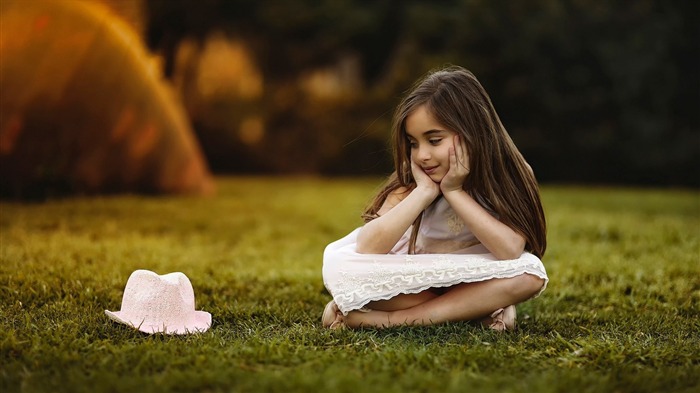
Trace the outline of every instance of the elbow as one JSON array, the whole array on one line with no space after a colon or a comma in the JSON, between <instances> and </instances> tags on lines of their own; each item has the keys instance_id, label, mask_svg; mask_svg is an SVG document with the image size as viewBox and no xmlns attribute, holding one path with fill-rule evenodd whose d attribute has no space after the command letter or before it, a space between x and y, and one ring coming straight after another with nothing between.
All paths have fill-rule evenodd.
<instances>
[{"instance_id":1,"label":"elbow","mask_svg":"<svg viewBox=\"0 0 700 393\"><path fill-rule=\"evenodd\" d=\"M361 242L359 238L356 245L355 252L359 254L386 254L390 252L392 248L386 248L380 243L373 241L375 239L366 239Z\"/></svg>"},{"instance_id":2,"label":"elbow","mask_svg":"<svg viewBox=\"0 0 700 393\"><path fill-rule=\"evenodd\" d=\"M371 251L363 244L359 242L358 242L356 246L355 252L359 254L369 254L372 253L368 251Z\"/></svg>"},{"instance_id":3,"label":"elbow","mask_svg":"<svg viewBox=\"0 0 700 393\"><path fill-rule=\"evenodd\" d=\"M499 260L510 260L519 258L522 254L522 252L506 251L503 250L497 253L494 253L494 256Z\"/></svg>"},{"instance_id":4,"label":"elbow","mask_svg":"<svg viewBox=\"0 0 700 393\"><path fill-rule=\"evenodd\" d=\"M388 247L380 242L376 242L376 238L365 238L363 239L358 236L357 243L356 242L355 252L359 254L386 254L391 251L391 247Z\"/></svg>"},{"instance_id":5,"label":"elbow","mask_svg":"<svg viewBox=\"0 0 700 393\"><path fill-rule=\"evenodd\" d=\"M518 239L508 243L493 252L495 257L500 260L506 260L517 259L523 254L525 246L525 242L522 237L518 236Z\"/></svg>"},{"instance_id":6,"label":"elbow","mask_svg":"<svg viewBox=\"0 0 700 393\"><path fill-rule=\"evenodd\" d=\"M357 237L357 241L355 251L359 254L374 254L378 253L376 249L376 245L374 245L372 241L372 237L369 236L361 230Z\"/></svg>"},{"instance_id":7,"label":"elbow","mask_svg":"<svg viewBox=\"0 0 700 393\"><path fill-rule=\"evenodd\" d=\"M384 254L388 253L388 250L380 249L377 247L368 244L362 243L358 241L357 246L356 244L355 252L359 254Z\"/></svg>"}]
</instances>

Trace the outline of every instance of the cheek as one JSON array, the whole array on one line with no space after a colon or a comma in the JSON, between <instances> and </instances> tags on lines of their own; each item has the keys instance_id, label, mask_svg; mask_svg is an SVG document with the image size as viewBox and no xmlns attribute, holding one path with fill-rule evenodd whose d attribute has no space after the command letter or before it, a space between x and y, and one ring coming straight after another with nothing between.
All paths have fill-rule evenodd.
<instances>
[{"instance_id":1,"label":"cheek","mask_svg":"<svg viewBox=\"0 0 700 393\"><path fill-rule=\"evenodd\" d=\"M440 155L442 160L446 162L450 161L449 160L449 152L453 145L452 143L448 144L445 144L444 148L442 149L441 150Z\"/></svg>"}]
</instances>

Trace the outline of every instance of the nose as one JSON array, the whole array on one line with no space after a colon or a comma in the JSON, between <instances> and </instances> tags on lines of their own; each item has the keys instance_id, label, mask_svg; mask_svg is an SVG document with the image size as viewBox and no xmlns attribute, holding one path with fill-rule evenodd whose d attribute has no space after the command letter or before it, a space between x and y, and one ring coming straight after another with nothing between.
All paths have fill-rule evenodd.
<instances>
[{"instance_id":1,"label":"nose","mask_svg":"<svg viewBox=\"0 0 700 393\"><path fill-rule=\"evenodd\" d=\"M420 161L428 161L431 157L430 149L426 146L425 145L421 145L417 150L417 159Z\"/></svg>"}]
</instances>

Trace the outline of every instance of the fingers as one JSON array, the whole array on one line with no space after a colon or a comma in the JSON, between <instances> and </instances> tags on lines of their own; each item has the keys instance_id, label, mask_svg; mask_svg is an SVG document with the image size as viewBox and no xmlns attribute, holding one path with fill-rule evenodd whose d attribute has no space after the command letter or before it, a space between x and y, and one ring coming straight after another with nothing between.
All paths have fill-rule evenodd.
<instances>
[{"instance_id":1,"label":"fingers","mask_svg":"<svg viewBox=\"0 0 700 393\"><path fill-rule=\"evenodd\" d=\"M460 136L455 134L454 145L456 156L461 167L466 170L467 174L469 171L468 162L468 155L466 145L462 138L458 137Z\"/></svg>"},{"instance_id":2,"label":"fingers","mask_svg":"<svg viewBox=\"0 0 700 393\"><path fill-rule=\"evenodd\" d=\"M463 147L461 139L458 134L454 136L454 141L453 141L455 152L456 155L461 158L463 154Z\"/></svg>"},{"instance_id":3,"label":"fingers","mask_svg":"<svg viewBox=\"0 0 700 393\"><path fill-rule=\"evenodd\" d=\"M417 188L427 191L431 193L431 202L440 192L440 186L431 179L429 175L425 173L423 169L417 164L411 160L411 167L414 180Z\"/></svg>"},{"instance_id":4,"label":"fingers","mask_svg":"<svg viewBox=\"0 0 700 393\"><path fill-rule=\"evenodd\" d=\"M449 170L451 170L456 167L458 162L457 159L456 144L454 147L450 147L449 150L449 163L450 167Z\"/></svg>"},{"instance_id":5,"label":"fingers","mask_svg":"<svg viewBox=\"0 0 700 393\"><path fill-rule=\"evenodd\" d=\"M411 170L415 178L416 173L420 170L419 169L416 163L412 160L410 162Z\"/></svg>"},{"instance_id":6,"label":"fingers","mask_svg":"<svg viewBox=\"0 0 700 393\"><path fill-rule=\"evenodd\" d=\"M465 180L469 173L468 164L468 157L466 151L466 146L458 135L455 135L453 141L453 146L448 149L449 160L448 158L449 168L445 176L440 183L440 185L442 192L448 192L452 190L456 190L461 189Z\"/></svg>"},{"instance_id":7,"label":"fingers","mask_svg":"<svg viewBox=\"0 0 700 393\"><path fill-rule=\"evenodd\" d=\"M411 162L411 169L414 180L417 182L424 177L428 177L427 176L423 170L423 169L418 166L412 159Z\"/></svg>"}]
</instances>

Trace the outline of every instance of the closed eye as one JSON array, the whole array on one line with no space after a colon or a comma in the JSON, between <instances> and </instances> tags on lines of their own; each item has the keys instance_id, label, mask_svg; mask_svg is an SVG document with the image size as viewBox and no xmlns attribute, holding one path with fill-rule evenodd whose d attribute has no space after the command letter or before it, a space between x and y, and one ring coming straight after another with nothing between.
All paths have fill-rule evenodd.
<instances>
[{"instance_id":1,"label":"closed eye","mask_svg":"<svg viewBox=\"0 0 700 393\"><path fill-rule=\"evenodd\" d=\"M434 146L438 145L443 139L444 138L431 138L430 140L429 138L429 143Z\"/></svg>"}]
</instances>

